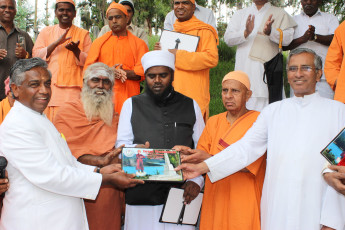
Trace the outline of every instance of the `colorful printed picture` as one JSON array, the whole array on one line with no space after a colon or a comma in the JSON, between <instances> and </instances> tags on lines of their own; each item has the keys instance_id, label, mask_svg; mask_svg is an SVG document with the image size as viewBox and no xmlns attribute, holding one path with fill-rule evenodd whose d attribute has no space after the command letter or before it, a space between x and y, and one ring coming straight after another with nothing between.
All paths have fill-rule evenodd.
<instances>
[{"instance_id":1,"label":"colorful printed picture","mask_svg":"<svg viewBox=\"0 0 345 230\"><path fill-rule=\"evenodd\" d=\"M136 174L136 179L148 180L153 181L183 181L182 171L174 171L174 168L180 165L180 155L178 151L169 149L156 149L134 148L123 148L122 153L122 169L127 173L132 174Z\"/></svg>"},{"instance_id":2,"label":"colorful printed picture","mask_svg":"<svg viewBox=\"0 0 345 230\"><path fill-rule=\"evenodd\" d=\"M345 166L345 158L344 160L345 152L345 129L343 129L332 141L332 142L325 147L321 152L321 153L331 164L336 165L340 165Z\"/></svg>"}]
</instances>

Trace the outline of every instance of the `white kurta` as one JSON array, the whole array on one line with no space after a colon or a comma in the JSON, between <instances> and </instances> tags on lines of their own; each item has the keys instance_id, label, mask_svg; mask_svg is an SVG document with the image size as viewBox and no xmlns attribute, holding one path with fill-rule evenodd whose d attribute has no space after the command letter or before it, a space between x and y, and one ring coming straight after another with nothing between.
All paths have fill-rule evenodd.
<instances>
[{"instance_id":1,"label":"white kurta","mask_svg":"<svg viewBox=\"0 0 345 230\"><path fill-rule=\"evenodd\" d=\"M309 29L309 25L313 25L315 28L315 34L322 35L330 35L334 34L335 29L339 26L339 23L337 17L331 14L325 13L318 10L311 18L303 12L300 14L293 17L298 26L295 28L294 35L294 40L304 35L305 32ZM309 41L304 43L296 48L308 48L313 50L322 58L322 62L324 66L324 64L328 49L329 46L323 45L314 41ZM321 96L333 99L334 93L328 84L325 78L324 74L323 74L320 82L317 83L316 89ZM293 95L293 89L290 90L290 95Z\"/></svg>"},{"instance_id":2,"label":"white kurta","mask_svg":"<svg viewBox=\"0 0 345 230\"><path fill-rule=\"evenodd\" d=\"M124 229L127 230L147 229L148 230L193 230L196 228L194 226L186 225L182 225L159 223L160 216L164 205L147 206L149 205L127 205L126 203L126 208ZM145 144L143 143L133 143L134 137L132 129L131 119L132 113L132 99L130 98L125 101L125 102L122 108L119 121L118 131L118 135L116 143L116 148L124 144L128 147L133 147L137 144ZM205 126L201 111L197 103L193 99L194 108L196 119L193 129L194 133L193 134L194 148L196 148L199 139ZM202 188L204 184L204 179L200 176L191 180L196 183Z\"/></svg>"},{"instance_id":3,"label":"white kurta","mask_svg":"<svg viewBox=\"0 0 345 230\"><path fill-rule=\"evenodd\" d=\"M224 40L228 46L237 46L235 68L235 70L239 70L243 71L247 73L250 79L251 85L251 89L253 93L252 98L268 98L268 92L267 85L263 81L264 65L260 62L249 58L249 54L254 41L256 35L265 15L267 11L271 6L271 3L266 3L258 12L256 5L253 3L250 7L239 10L235 12L230 21L224 35ZM251 34L246 38L244 36L244 32L246 28L246 23L247 19L250 14L255 16L254 28ZM294 28L290 28L283 31L283 46L289 45L293 38ZM279 39L280 35L278 31L273 28L270 37L269 37L272 42L279 44ZM262 108L248 108L260 111Z\"/></svg>"},{"instance_id":4,"label":"white kurta","mask_svg":"<svg viewBox=\"0 0 345 230\"><path fill-rule=\"evenodd\" d=\"M60 230L64 229L75 230L89 230L87 222L83 199L95 199L98 193L102 180L102 175L93 172L94 167L81 164L72 156L65 140L61 136L54 126L46 117L46 116L36 112L16 101L13 107L0 127L0 155L5 156L8 162L7 170L9 176L10 186L3 201L3 205L0 222L0 230L19 230Z\"/></svg>"},{"instance_id":5,"label":"white kurta","mask_svg":"<svg viewBox=\"0 0 345 230\"><path fill-rule=\"evenodd\" d=\"M234 173L252 163L267 150L267 165L261 203L261 222L262 230L315 230L320 228L320 218L322 203L322 199L326 186L321 174L326 161L322 156L320 152L337 134L345 125L345 105L341 103L321 97L316 93L305 97L295 97L271 104L262 111L257 120L242 139L221 152L205 161L210 170L208 174L212 183Z\"/></svg>"},{"instance_id":6,"label":"white kurta","mask_svg":"<svg viewBox=\"0 0 345 230\"><path fill-rule=\"evenodd\" d=\"M337 230L345 230L345 196L339 193L332 188L333 187L328 186L326 192L324 199L321 216L321 220L320 222L322 225L330 227Z\"/></svg>"}]
</instances>

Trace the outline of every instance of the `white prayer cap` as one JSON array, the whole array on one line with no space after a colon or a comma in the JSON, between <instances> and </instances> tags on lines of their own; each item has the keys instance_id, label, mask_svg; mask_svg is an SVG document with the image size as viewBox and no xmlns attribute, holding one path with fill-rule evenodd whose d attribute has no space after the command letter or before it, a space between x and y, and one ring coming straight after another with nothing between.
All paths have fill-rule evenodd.
<instances>
[{"instance_id":1,"label":"white prayer cap","mask_svg":"<svg viewBox=\"0 0 345 230\"><path fill-rule=\"evenodd\" d=\"M147 53L143 56L141 60L144 70L145 74L147 70L152 67L157 66L165 66L175 70L175 57L173 54L166 50L155 50L157 51L152 51Z\"/></svg>"}]
</instances>

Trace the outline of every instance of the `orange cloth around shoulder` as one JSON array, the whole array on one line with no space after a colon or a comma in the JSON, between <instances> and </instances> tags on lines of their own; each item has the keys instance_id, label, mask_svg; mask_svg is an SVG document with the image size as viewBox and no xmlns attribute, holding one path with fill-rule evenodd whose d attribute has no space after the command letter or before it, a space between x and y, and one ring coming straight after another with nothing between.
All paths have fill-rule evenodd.
<instances>
[{"instance_id":1,"label":"orange cloth around shoulder","mask_svg":"<svg viewBox=\"0 0 345 230\"><path fill-rule=\"evenodd\" d=\"M212 184L206 175L205 188L201 215L200 230L260 230L260 204L261 194L265 172L266 164L266 157L263 156L246 168L251 172L238 172ZM198 142L197 148L205 151L213 155L218 153L230 145L241 139L256 120L260 112L250 111L237 119L231 126L226 118L227 112L222 113L212 117L208 121L204 130Z\"/></svg>"},{"instance_id":2,"label":"orange cloth around shoulder","mask_svg":"<svg viewBox=\"0 0 345 230\"><path fill-rule=\"evenodd\" d=\"M1 108L0 115L0 125L4 120L5 118L9 111L10 111L11 107L8 100L8 97L7 97L1 101L0 104L0 110Z\"/></svg>"},{"instance_id":3,"label":"orange cloth around shoulder","mask_svg":"<svg viewBox=\"0 0 345 230\"><path fill-rule=\"evenodd\" d=\"M208 119L210 97L209 86L210 82L209 77L209 73L210 69L216 67L218 63L218 50L217 46L218 42L218 36L216 30L211 26L199 20L194 15L190 20L183 22L176 21L174 25L174 30L183 33L200 37L199 43L196 52L190 52L183 50L177 50L176 55L174 80L173 85L175 90L193 99L198 103L205 121Z\"/></svg>"},{"instance_id":4,"label":"orange cloth around shoulder","mask_svg":"<svg viewBox=\"0 0 345 230\"><path fill-rule=\"evenodd\" d=\"M101 155L113 149L116 141L117 135L118 116L116 113L113 118L113 122L111 126L106 125L102 120L98 119L87 120L81 100L79 99L72 102L67 102L57 113L54 120L54 124L59 132L63 133L70 149L72 153L77 159L84 154L97 155ZM110 186L102 186L99 192L96 200L84 200L89 227L90 230L119 229L121 228L121 216L122 206L124 202L122 192Z\"/></svg>"},{"instance_id":5,"label":"orange cloth around shoulder","mask_svg":"<svg viewBox=\"0 0 345 230\"><path fill-rule=\"evenodd\" d=\"M111 126L106 125L101 119L95 118L89 121L86 117L82 103L80 98L74 101L68 102L62 107L58 111L53 122L58 131L64 134L69 147L72 153L77 159L84 154L101 155L108 152L114 148L117 136L118 114L114 113L113 121Z\"/></svg>"},{"instance_id":6,"label":"orange cloth around shoulder","mask_svg":"<svg viewBox=\"0 0 345 230\"><path fill-rule=\"evenodd\" d=\"M144 80L144 71L141 62L141 58L148 50L146 43L142 39L135 37L132 33L127 30L128 34L127 36L121 37L113 36L111 30L99 38L95 40L91 47L87 57L84 70L91 64L98 62L102 62L110 67L114 66L116 64L122 64L124 70L133 70L137 76L141 76L141 81ZM130 97L140 94L140 81L127 80L123 83L116 78L113 90L114 94L114 103L116 112L120 114L124 101Z\"/></svg>"},{"instance_id":7,"label":"orange cloth around shoulder","mask_svg":"<svg viewBox=\"0 0 345 230\"><path fill-rule=\"evenodd\" d=\"M75 54L67 49L63 49L62 53L60 54L58 59L58 63L60 67L57 78L57 86L71 86L82 87L83 83L82 73L83 67L75 64ZM71 37L72 41L80 41L79 47L82 52L84 45L84 39L89 32L72 25L67 33L66 37Z\"/></svg>"},{"instance_id":8,"label":"orange cloth around shoulder","mask_svg":"<svg viewBox=\"0 0 345 230\"><path fill-rule=\"evenodd\" d=\"M325 62L324 70L326 79L329 84L335 92L334 99L343 103L345 103L345 60L344 56L345 50L345 22L342 22L339 26L335 31L334 36L332 42L329 47L328 50Z\"/></svg>"}]
</instances>

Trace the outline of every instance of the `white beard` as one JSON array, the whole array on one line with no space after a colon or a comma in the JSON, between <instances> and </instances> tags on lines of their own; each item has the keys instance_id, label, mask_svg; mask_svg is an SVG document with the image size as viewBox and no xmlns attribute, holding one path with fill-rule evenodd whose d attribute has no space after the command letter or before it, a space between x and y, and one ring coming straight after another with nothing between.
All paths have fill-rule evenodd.
<instances>
[{"instance_id":1,"label":"white beard","mask_svg":"<svg viewBox=\"0 0 345 230\"><path fill-rule=\"evenodd\" d=\"M102 120L108 125L111 126L113 117L114 109L112 98L113 94L111 89L108 91L104 89L100 89L96 88L92 89L87 85L85 83L82 89L81 95L81 99L86 116L89 121L91 122L92 118L98 117ZM105 94L97 94L97 92L102 92Z\"/></svg>"}]
</instances>

